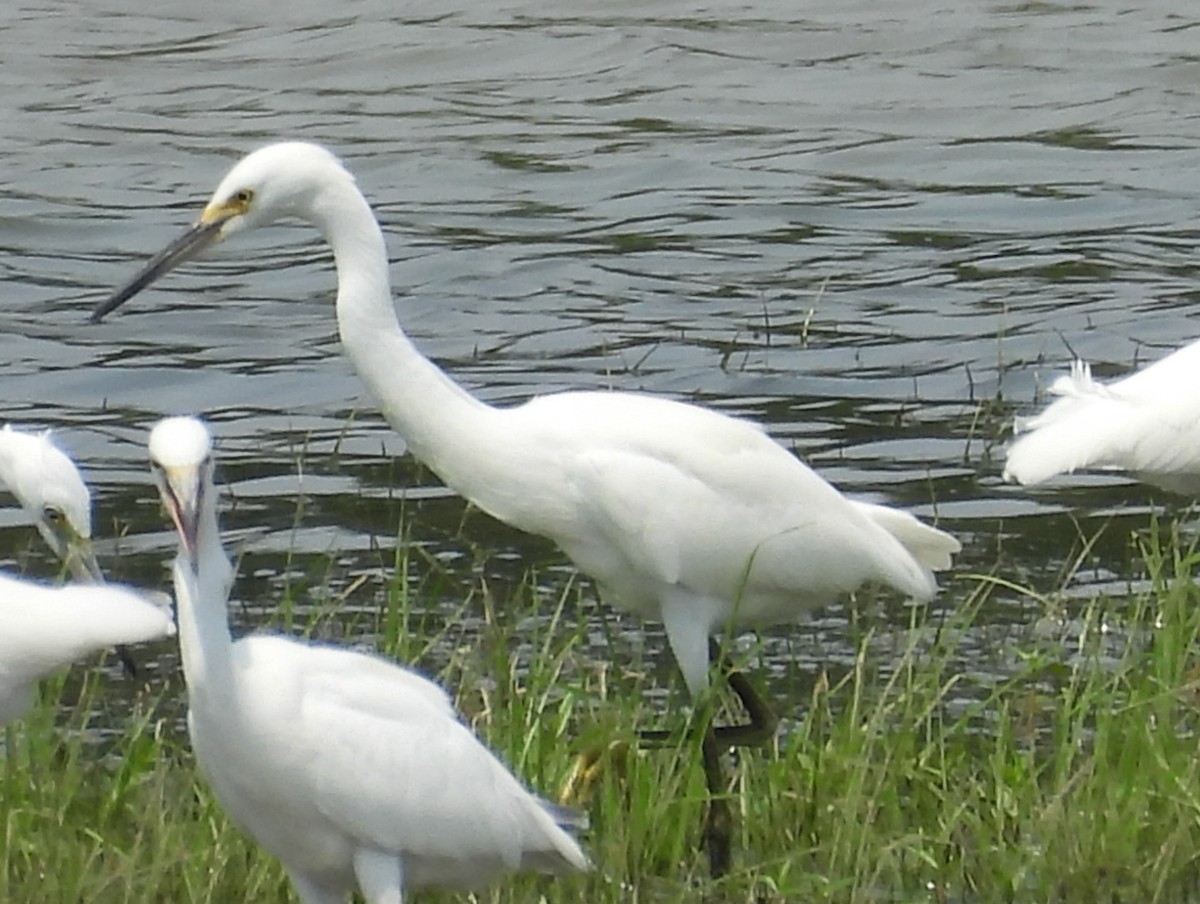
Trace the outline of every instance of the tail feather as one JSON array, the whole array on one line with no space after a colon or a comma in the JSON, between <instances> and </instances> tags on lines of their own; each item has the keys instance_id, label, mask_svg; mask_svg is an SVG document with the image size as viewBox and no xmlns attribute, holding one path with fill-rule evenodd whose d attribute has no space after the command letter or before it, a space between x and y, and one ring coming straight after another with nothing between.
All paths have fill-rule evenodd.
<instances>
[{"instance_id":1,"label":"tail feather","mask_svg":"<svg viewBox=\"0 0 1200 904\"><path fill-rule=\"evenodd\" d=\"M961 543L949 533L925 524L907 512L897 509L860 501L852 501L853 505L890 534L907 550L922 568L931 572L946 570L952 566L952 556L961 551Z\"/></svg>"},{"instance_id":2,"label":"tail feather","mask_svg":"<svg viewBox=\"0 0 1200 904\"><path fill-rule=\"evenodd\" d=\"M581 832L590 829L590 820L587 813L578 809L549 801L539 797L538 802L560 828L572 832Z\"/></svg>"},{"instance_id":3,"label":"tail feather","mask_svg":"<svg viewBox=\"0 0 1200 904\"><path fill-rule=\"evenodd\" d=\"M587 830L589 821L586 814L548 801L540 797L535 800L548 821L548 832L543 836L547 846L532 847L523 852L522 867L549 874L561 874L591 870L591 863L575 838L574 833Z\"/></svg>"},{"instance_id":4,"label":"tail feather","mask_svg":"<svg viewBox=\"0 0 1200 904\"><path fill-rule=\"evenodd\" d=\"M1114 444L1129 434L1128 424L1115 415L1123 403L1108 387L1093 380L1089 365L1082 361L1075 361L1070 374L1058 378L1049 389L1059 398L1038 415L1017 420L1014 425L1015 432L1022 435L1009 447L1003 476L1006 481L1028 484L1040 483L1060 473L1070 473L1085 467L1114 463L1115 453Z\"/></svg>"}]
</instances>

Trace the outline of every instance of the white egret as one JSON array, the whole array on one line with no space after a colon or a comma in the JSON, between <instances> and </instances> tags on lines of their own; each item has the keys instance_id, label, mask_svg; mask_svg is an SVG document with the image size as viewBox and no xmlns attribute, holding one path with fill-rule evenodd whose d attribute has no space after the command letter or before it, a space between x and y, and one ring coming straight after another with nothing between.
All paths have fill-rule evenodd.
<instances>
[{"instance_id":1,"label":"white egret","mask_svg":"<svg viewBox=\"0 0 1200 904\"><path fill-rule=\"evenodd\" d=\"M90 492L71 459L53 443L49 431L30 433L6 425L0 432L0 482L15 498L51 549L78 581L103 582L103 577L91 546L92 528Z\"/></svg>"},{"instance_id":2,"label":"white egret","mask_svg":"<svg viewBox=\"0 0 1200 904\"><path fill-rule=\"evenodd\" d=\"M372 211L351 176L328 150L304 142L266 146L243 159L225 176L194 227L149 262L137 276L94 310L93 323L165 273L221 239L292 216L311 222L331 245L338 277L336 313L344 348L385 414L415 455L456 491L501 521L554 540L581 570L595 578L605 598L647 619L661 620L690 692L699 698L708 686L708 638L728 628L789 622L872 581L888 585L909 596L929 600L937 590L932 570L947 568L960 545L953 537L897 510L848 500L757 426L701 407L653 396L619 392L567 392L540 396L512 408L494 408L475 398L419 352L402 330L393 307L385 242Z\"/></svg>"},{"instance_id":3,"label":"white egret","mask_svg":"<svg viewBox=\"0 0 1200 904\"><path fill-rule=\"evenodd\" d=\"M16 718L32 704L35 683L85 655L114 645L129 672L134 672L133 662L124 645L162 638L174 633L170 612L130 589L72 586L54 589L8 575L0 578L0 723ZM0 432L0 483L14 496L52 550L78 580L99 585L104 580L91 546L92 529L90 492L71 459L52 442L49 432L29 433L6 425Z\"/></svg>"},{"instance_id":4,"label":"white egret","mask_svg":"<svg viewBox=\"0 0 1200 904\"><path fill-rule=\"evenodd\" d=\"M1007 451L1004 479L1025 484L1040 483L1056 475L1088 469L1117 469L1129 472L1142 481L1185 495L1200 494L1200 396L1193 390L1192 381L1200 371L1200 342L1195 342L1126 377L1105 384L1093 380L1088 363L1075 360L1070 374L1058 377L1049 390L1059 397L1035 417L1017 420L1015 430L1020 435Z\"/></svg>"},{"instance_id":5,"label":"white egret","mask_svg":"<svg viewBox=\"0 0 1200 904\"><path fill-rule=\"evenodd\" d=\"M432 885L473 889L510 868L562 873L587 869L590 865L575 840L556 822L565 816L529 793L456 717L445 691L423 677L375 656L275 635L254 635L232 642L227 620L226 593L232 571L218 534L210 434L199 420L180 417L161 421L150 434L150 460L164 503L178 529L180 545L174 569L182 658L189 700L188 726L197 761L233 822L280 860L305 904L336 904L357 886L368 904L401 904L403 890Z\"/></svg>"},{"instance_id":6,"label":"white egret","mask_svg":"<svg viewBox=\"0 0 1200 904\"><path fill-rule=\"evenodd\" d=\"M134 644L174 635L174 623L169 609L156 604L149 597L133 589L111 584L74 584L52 587L0 574L0 725L21 716L34 702L35 683L88 654L120 644Z\"/></svg>"}]
</instances>

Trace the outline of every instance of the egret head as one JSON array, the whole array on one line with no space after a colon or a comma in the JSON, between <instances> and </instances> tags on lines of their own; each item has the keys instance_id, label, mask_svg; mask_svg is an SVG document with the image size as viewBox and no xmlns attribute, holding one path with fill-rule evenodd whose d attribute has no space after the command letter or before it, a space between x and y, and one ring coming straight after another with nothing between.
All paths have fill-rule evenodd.
<instances>
[{"instance_id":1,"label":"egret head","mask_svg":"<svg viewBox=\"0 0 1200 904\"><path fill-rule=\"evenodd\" d=\"M93 310L91 321L96 322L159 278L218 242L234 234L292 216L312 218L321 210L323 192L330 186L342 182L353 183L353 178L330 151L317 145L303 142L284 142L270 145L253 152L235 165L223 179L194 226L160 252L132 279Z\"/></svg>"},{"instance_id":2,"label":"egret head","mask_svg":"<svg viewBox=\"0 0 1200 904\"><path fill-rule=\"evenodd\" d=\"M48 431L36 434L23 432L6 425L0 432L0 478L33 522L47 543L77 580L101 583L103 578L92 549L91 498L87 487L71 459L54 444Z\"/></svg>"},{"instance_id":3,"label":"egret head","mask_svg":"<svg viewBox=\"0 0 1200 904\"><path fill-rule=\"evenodd\" d=\"M182 548L195 564L200 520L208 488L212 486L212 441L207 427L198 419L191 417L172 417L159 422L152 430L149 445L151 467L163 502L179 534Z\"/></svg>"}]
</instances>

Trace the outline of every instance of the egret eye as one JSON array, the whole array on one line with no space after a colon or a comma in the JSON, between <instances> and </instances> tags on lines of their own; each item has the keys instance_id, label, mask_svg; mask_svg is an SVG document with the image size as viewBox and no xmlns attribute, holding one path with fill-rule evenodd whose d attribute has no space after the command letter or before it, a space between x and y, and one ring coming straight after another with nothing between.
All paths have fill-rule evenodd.
<instances>
[{"instance_id":1,"label":"egret eye","mask_svg":"<svg viewBox=\"0 0 1200 904\"><path fill-rule=\"evenodd\" d=\"M50 505L46 505L43 509L43 516L45 520L52 524L60 524L65 518L65 514L60 508Z\"/></svg>"},{"instance_id":2,"label":"egret eye","mask_svg":"<svg viewBox=\"0 0 1200 904\"><path fill-rule=\"evenodd\" d=\"M247 206L250 204L254 196L254 192L247 188L239 189L234 195L232 199L240 205Z\"/></svg>"}]
</instances>

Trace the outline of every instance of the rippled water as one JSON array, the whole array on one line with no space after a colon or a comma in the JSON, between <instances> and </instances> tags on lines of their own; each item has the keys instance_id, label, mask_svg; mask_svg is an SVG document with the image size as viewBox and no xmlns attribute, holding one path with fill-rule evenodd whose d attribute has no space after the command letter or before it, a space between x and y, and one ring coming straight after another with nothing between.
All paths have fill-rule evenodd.
<instances>
[{"instance_id":1,"label":"rippled water","mask_svg":"<svg viewBox=\"0 0 1200 904\"><path fill-rule=\"evenodd\" d=\"M143 462L146 428L164 413L203 411L215 422L233 509L224 520L243 547L241 596L267 603L309 572L340 587L388 562L402 512L409 535L467 578L475 545L493 551L486 567L516 580L528 562L562 563L550 545L473 515L406 457L341 354L331 307L333 280L327 253L308 228L285 227L229 244L218 259L178 272L99 327L84 322L93 304L192 219L229 164L246 151L281 136L323 141L345 157L380 215L389 239L401 318L422 349L478 394L499 403L565 387L643 389L759 419L843 490L936 517L965 542L960 571L992 570L1050 591L1084 535L1109 526L1078 586L1120 586L1128 530L1145 525L1150 492L1116 477L1077 477L1030 491L1000 484L1003 433L1013 413L1032 409L1046 380L1078 353L1116 375L1191 338L1200 184L1200 61L1196 15L1188 4L984 4L753 1L730 8L669 2L434 4L296 2L275 13L194 3L48 0L1 10L0 259L6 296L0 335L5 420L56 427L96 487L98 508L103 560L118 576L162 584L171 548ZM853 651L837 609L810 626L776 632L814 670ZM46 571L14 511L0 515L0 554ZM985 621L1026 625L1040 611L999 595ZM964 578L944 582L948 607L973 587ZM566 566L543 577L566 582Z\"/></svg>"}]
</instances>

